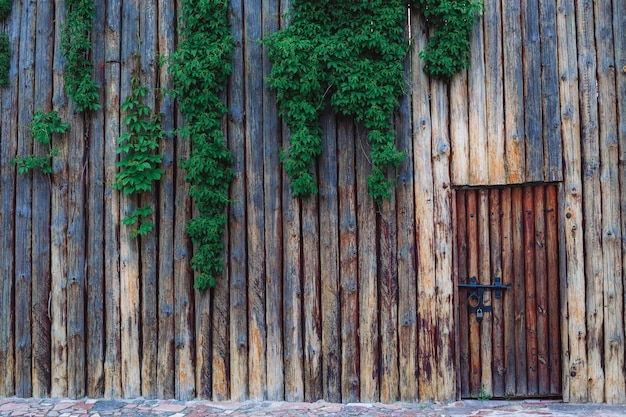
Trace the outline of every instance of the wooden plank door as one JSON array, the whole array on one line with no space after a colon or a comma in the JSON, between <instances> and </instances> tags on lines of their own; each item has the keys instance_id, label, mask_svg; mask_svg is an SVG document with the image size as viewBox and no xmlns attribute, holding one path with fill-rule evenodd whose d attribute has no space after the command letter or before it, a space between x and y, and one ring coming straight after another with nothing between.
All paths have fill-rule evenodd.
<instances>
[{"instance_id":1,"label":"wooden plank door","mask_svg":"<svg viewBox=\"0 0 626 417\"><path fill-rule=\"evenodd\" d=\"M518 187L456 190L457 218L457 231L459 330L461 397L466 398L509 398L561 396L561 382L559 308L558 216L557 185L550 184ZM494 284L499 284L507 289L493 289Z\"/></svg>"}]
</instances>

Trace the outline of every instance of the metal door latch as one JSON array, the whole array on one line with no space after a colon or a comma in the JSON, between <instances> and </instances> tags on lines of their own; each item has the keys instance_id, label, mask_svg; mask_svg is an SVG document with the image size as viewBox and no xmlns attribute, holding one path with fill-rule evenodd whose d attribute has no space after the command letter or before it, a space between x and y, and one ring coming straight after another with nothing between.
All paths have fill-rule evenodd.
<instances>
[{"instance_id":1,"label":"metal door latch","mask_svg":"<svg viewBox=\"0 0 626 417\"><path fill-rule=\"evenodd\" d=\"M494 284L478 284L476 277L470 277L470 284L458 284L458 287L470 289L470 294L468 298L468 314L475 314L476 320L480 323L484 317L484 313L491 312L491 306L485 306L483 298L485 289L494 290L494 296L496 299L500 299L502 290L512 287L509 285L503 285L499 277L494 278Z\"/></svg>"}]
</instances>

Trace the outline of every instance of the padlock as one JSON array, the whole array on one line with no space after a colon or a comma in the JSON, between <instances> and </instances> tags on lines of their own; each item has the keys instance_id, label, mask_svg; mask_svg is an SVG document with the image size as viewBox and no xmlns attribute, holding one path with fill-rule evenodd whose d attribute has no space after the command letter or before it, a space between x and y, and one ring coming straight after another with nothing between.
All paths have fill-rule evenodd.
<instances>
[{"instance_id":1,"label":"padlock","mask_svg":"<svg viewBox=\"0 0 626 417\"><path fill-rule=\"evenodd\" d=\"M483 317L484 313L482 308L477 308L476 311L476 319L480 321Z\"/></svg>"}]
</instances>

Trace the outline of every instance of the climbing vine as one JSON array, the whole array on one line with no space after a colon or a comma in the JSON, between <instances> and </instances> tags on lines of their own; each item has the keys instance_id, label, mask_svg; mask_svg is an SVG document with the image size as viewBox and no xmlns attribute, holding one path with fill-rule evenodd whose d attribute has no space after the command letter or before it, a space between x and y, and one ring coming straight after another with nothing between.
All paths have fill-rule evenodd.
<instances>
[{"instance_id":1,"label":"climbing vine","mask_svg":"<svg viewBox=\"0 0 626 417\"><path fill-rule=\"evenodd\" d=\"M0 20L3 20L7 18L11 10L12 4L11 0L0 0Z\"/></svg>"},{"instance_id":2,"label":"climbing vine","mask_svg":"<svg viewBox=\"0 0 626 417\"><path fill-rule=\"evenodd\" d=\"M389 197L396 179L389 173L403 161L403 154L394 146L395 133L389 123L405 86L403 61L408 49L403 32L406 22L407 2L400 0L323 0L317 1L293 0L289 26L271 35L268 41L272 69L268 84L275 89L280 112L292 132L289 149L283 152L282 159L291 184L292 194L297 197L306 197L317 192L317 185L311 169L314 160L322 151L319 117L328 102L335 112L353 116L356 122L362 122L368 131L372 168L368 181L368 192L373 199L379 202ZM444 78L465 64L466 56L458 53L459 49L470 48L460 39L464 36L458 29L467 27L458 23L457 19L468 19L470 30L477 0L415 0L411 2L422 7L427 20L435 27L434 45L424 51L426 69L433 77Z\"/></svg>"},{"instance_id":3,"label":"climbing vine","mask_svg":"<svg viewBox=\"0 0 626 417\"><path fill-rule=\"evenodd\" d=\"M466 68L469 63L470 55L470 42L469 38L475 19L475 15L482 11L482 3L478 0L414 0L413 3L420 8L428 25L434 29L424 50L420 52L420 56L425 62L424 71L434 78L448 80L456 73Z\"/></svg>"},{"instance_id":4,"label":"climbing vine","mask_svg":"<svg viewBox=\"0 0 626 417\"><path fill-rule=\"evenodd\" d=\"M11 55L10 54L10 43L7 34L0 34L0 86L4 87L10 84L9 78L10 62Z\"/></svg>"},{"instance_id":5,"label":"climbing vine","mask_svg":"<svg viewBox=\"0 0 626 417\"><path fill-rule=\"evenodd\" d=\"M61 44L62 52L66 59L64 77L66 91L73 101L76 107L76 111L81 112L87 110L96 110L100 108L99 99L99 88L92 79L93 65L88 57L91 49L91 42L90 38L92 23L95 16L95 6L93 0L66 0L67 14L66 23L63 27L63 34Z\"/></svg>"},{"instance_id":6,"label":"climbing vine","mask_svg":"<svg viewBox=\"0 0 626 417\"><path fill-rule=\"evenodd\" d=\"M234 176L232 168L232 155L226 146L221 126L221 118L227 110L218 94L225 88L231 69L232 52L234 44L228 21L228 0L183 0L182 5L181 40L171 60L169 68L173 79L173 92L179 103L181 112L185 118L185 125L182 134L191 141L191 156L182 163L186 171L186 179L190 184L190 194L197 209L197 214L186 226L195 248L191 264L197 273L195 287L204 290L215 285L216 279L223 271L223 237L226 220L226 207L228 203L228 187Z\"/></svg>"},{"instance_id":7,"label":"climbing vine","mask_svg":"<svg viewBox=\"0 0 626 417\"><path fill-rule=\"evenodd\" d=\"M39 168L43 174L49 174L53 172L51 161L58 153L58 149L52 148L51 144L53 135L65 133L69 127L69 124L61 120L56 111L52 111L48 113L44 113L41 109L37 109L34 114L33 119L29 125L29 129L34 140L39 143L48 146L49 152L45 155L39 155L17 156L12 160L12 164L18 167L18 174L26 174L35 168Z\"/></svg>"},{"instance_id":8,"label":"climbing vine","mask_svg":"<svg viewBox=\"0 0 626 417\"><path fill-rule=\"evenodd\" d=\"M164 170L160 168L163 158L162 154L155 151L159 148L159 142L165 137L165 133L161 126L161 115L151 115L151 108L142 101L147 92L147 88L141 85L139 77L135 74L131 78L131 92L126 98L122 108L126 114L124 121L127 127L127 132L120 137L117 153L123 155L117 164L118 170L113 188L120 189L126 195L138 195L151 191L153 182L160 180ZM135 208L126 218L122 219L122 224L133 226L132 237L148 234L153 229L152 214L152 209L150 205Z\"/></svg>"}]
</instances>

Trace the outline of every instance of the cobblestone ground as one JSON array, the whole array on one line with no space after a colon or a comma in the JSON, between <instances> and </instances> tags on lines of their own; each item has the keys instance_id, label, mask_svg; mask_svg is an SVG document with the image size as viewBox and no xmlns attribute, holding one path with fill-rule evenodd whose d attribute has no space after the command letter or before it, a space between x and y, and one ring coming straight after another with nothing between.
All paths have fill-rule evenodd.
<instances>
[{"instance_id":1,"label":"cobblestone ground","mask_svg":"<svg viewBox=\"0 0 626 417\"><path fill-rule=\"evenodd\" d=\"M26 416L71 417L140 416L173 417L227 416L232 417L255 416L276 416L280 417L303 416L399 416L426 416L430 417L455 416L546 416L550 417L571 416L626 416L626 406L618 406L579 404L565 404L558 401L463 401L450 404L425 404L403 403L384 404L378 403L338 404L319 401L314 403L258 402L221 402L195 401L183 402L171 400L117 400L95 399L76 400L0 398L0 417Z\"/></svg>"}]
</instances>

